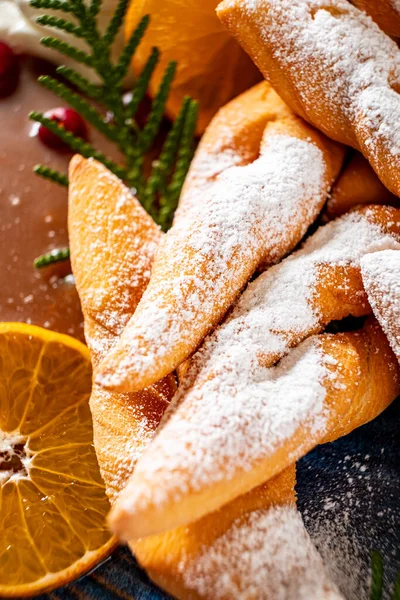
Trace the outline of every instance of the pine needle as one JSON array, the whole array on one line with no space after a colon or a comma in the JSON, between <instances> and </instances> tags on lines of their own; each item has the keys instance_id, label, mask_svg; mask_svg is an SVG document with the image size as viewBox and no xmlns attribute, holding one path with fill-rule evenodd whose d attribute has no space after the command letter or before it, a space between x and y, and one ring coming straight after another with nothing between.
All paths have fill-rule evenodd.
<instances>
[{"instance_id":1,"label":"pine needle","mask_svg":"<svg viewBox=\"0 0 400 600\"><path fill-rule=\"evenodd\" d=\"M70 257L70 252L69 248L59 248L53 250L50 252L40 256L34 260L34 267L37 269L41 269L48 266L53 265L56 263L62 262L68 260Z\"/></svg>"},{"instance_id":2,"label":"pine needle","mask_svg":"<svg viewBox=\"0 0 400 600\"><path fill-rule=\"evenodd\" d=\"M59 184L63 186L68 187L68 179L67 175L65 175L55 170L43 165L36 165L34 168L34 172L40 176L46 179L50 180Z\"/></svg>"},{"instance_id":3,"label":"pine needle","mask_svg":"<svg viewBox=\"0 0 400 600\"><path fill-rule=\"evenodd\" d=\"M42 15L36 19L37 23L41 24L41 25L53 27L62 30L79 38L83 38L83 32L82 28L76 25L70 21L50 15Z\"/></svg>"},{"instance_id":4,"label":"pine needle","mask_svg":"<svg viewBox=\"0 0 400 600\"><path fill-rule=\"evenodd\" d=\"M400 600L400 571L399 571L395 582L393 591L392 600Z\"/></svg>"},{"instance_id":5,"label":"pine needle","mask_svg":"<svg viewBox=\"0 0 400 600\"><path fill-rule=\"evenodd\" d=\"M76 48L65 42L56 38L51 37L47 36L40 39L42 45L51 49L55 50L76 61L91 67L93 63L92 57L85 52Z\"/></svg>"},{"instance_id":6,"label":"pine needle","mask_svg":"<svg viewBox=\"0 0 400 600\"><path fill-rule=\"evenodd\" d=\"M142 153L147 152L151 147L158 132L162 120L171 86L176 70L176 62L171 61L168 65L158 91L153 101L152 107L151 111L141 135L140 136L140 146Z\"/></svg>"},{"instance_id":7,"label":"pine needle","mask_svg":"<svg viewBox=\"0 0 400 600\"><path fill-rule=\"evenodd\" d=\"M38 77L38 81L42 86L51 91L64 100L80 114L87 121L107 138L113 141L117 141L117 135L116 128L105 121L103 116L90 104L81 96L75 93L71 90L67 86L48 75Z\"/></svg>"},{"instance_id":8,"label":"pine needle","mask_svg":"<svg viewBox=\"0 0 400 600\"><path fill-rule=\"evenodd\" d=\"M136 115L138 109L145 96L150 80L159 60L159 52L157 48L153 48L151 53L141 73L136 82L132 95L132 99L128 104L126 110L127 113L133 120Z\"/></svg>"},{"instance_id":9,"label":"pine needle","mask_svg":"<svg viewBox=\"0 0 400 600\"><path fill-rule=\"evenodd\" d=\"M371 581L370 600L382 600L383 588L383 560L381 554L378 552L371 552Z\"/></svg>"},{"instance_id":10,"label":"pine needle","mask_svg":"<svg viewBox=\"0 0 400 600\"><path fill-rule=\"evenodd\" d=\"M149 24L150 18L147 14L141 20L136 28L131 35L122 52L115 69L115 77L114 75L115 82L122 82L127 73L132 57L140 43ZM120 2L124 2L126 0L120 0Z\"/></svg>"}]
</instances>

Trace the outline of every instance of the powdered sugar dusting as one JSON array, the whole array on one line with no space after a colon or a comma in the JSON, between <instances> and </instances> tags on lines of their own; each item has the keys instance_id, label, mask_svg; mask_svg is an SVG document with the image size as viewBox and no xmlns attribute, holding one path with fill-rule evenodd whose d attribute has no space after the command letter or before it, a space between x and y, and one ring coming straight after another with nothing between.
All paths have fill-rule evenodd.
<instances>
[{"instance_id":1,"label":"powdered sugar dusting","mask_svg":"<svg viewBox=\"0 0 400 600\"><path fill-rule=\"evenodd\" d=\"M210 192L189 216L176 224L164 238L157 256L150 283L132 321L123 334L117 348L116 359L110 354L107 359L107 372L99 373L96 380L106 387L118 386L132 372L142 374L170 356L171 350L178 346L190 352L224 313L261 262L276 262L298 242L320 210L327 193L326 172L322 151L312 143L285 135L274 135L267 138L260 157L249 165L227 169L219 176Z\"/></svg>"},{"instance_id":2,"label":"powdered sugar dusting","mask_svg":"<svg viewBox=\"0 0 400 600\"><path fill-rule=\"evenodd\" d=\"M85 319L85 334L94 366L109 351L134 311L149 280L152 261L161 233L159 228L122 183L102 165L95 161L75 158L70 178L69 228L73 269ZM100 468L109 497L113 501L127 479L132 473L135 462L153 436L175 388L172 377L134 395L110 393L94 385L90 400L90 405L93 417L94 441Z\"/></svg>"},{"instance_id":3,"label":"powdered sugar dusting","mask_svg":"<svg viewBox=\"0 0 400 600\"><path fill-rule=\"evenodd\" d=\"M378 28L371 18L345 0L244 0L229 0L223 7L233 6L244 10L268 50L273 55L274 67L269 70L268 60L256 55L257 44L253 41L250 46L254 51L253 59L265 68L265 76L271 76L272 85L278 85L278 91L289 104L299 102L289 90L281 87L282 80L274 79L274 71L279 68L290 81L303 110L309 120L336 139L360 149L387 181L394 192L399 189L398 174L400 155L400 130L399 126L400 104L400 53L396 44ZM241 31L239 18L232 26L239 37L246 41L246 28ZM229 22L229 14L223 17Z\"/></svg>"},{"instance_id":4,"label":"powdered sugar dusting","mask_svg":"<svg viewBox=\"0 0 400 600\"><path fill-rule=\"evenodd\" d=\"M210 546L205 547L193 561L189 562L184 559L179 566L187 588L196 592L202 598L212 598L216 600L226 600L234 598L238 600L289 600L293 598L300 600L316 599L321 600L338 600L342 597L327 576L321 559L305 530L301 517L295 507L290 506L272 507L267 510L257 510L236 520L231 527Z\"/></svg>"},{"instance_id":5,"label":"powdered sugar dusting","mask_svg":"<svg viewBox=\"0 0 400 600\"><path fill-rule=\"evenodd\" d=\"M240 376L236 371L225 371L222 378L206 380L200 390L179 388L173 407L166 413L164 423L149 449L139 461L133 477L120 497L120 501L127 511L149 501L160 504L172 495L176 501L191 488L194 492L213 482L227 481L243 470L251 469L256 461L272 455L283 442L295 432L301 423L306 423L314 434L324 431L326 419L324 403L325 393L324 380L332 374L326 365L319 339L315 336L297 347L275 367L267 368L261 366L242 347ZM220 467L216 469L216 458Z\"/></svg>"},{"instance_id":6,"label":"powdered sugar dusting","mask_svg":"<svg viewBox=\"0 0 400 600\"><path fill-rule=\"evenodd\" d=\"M315 331L321 331L329 320L314 302L314 294L318 281L318 268L325 264L333 270L338 266L358 267L362 254L390 247L400 249L400 243L394 236L386 234L373 220L384 212L388 221L397 214L395 209L377 207L353 212L320 228L305 244L303 248L256 279L244 293L227 321L208 337L194 357L164 421L164 425L148 453L139 464L138 471L150 485L152 492L161 504L170 490L180 496L188 484L195 490L209 484L234 477L238 469L249 470L257 461L269 456L306 421L316 433L322 431L325 423L323 406L324 388L321 382L327 375L326 366L331 365L329 356L322 357L318 350L318 337L309 339L286 356L276 367L268 368L292 347ZM143 500L150 491L145 483L142 490L136 480L131 494ZM155 491L150 482L156 479L158 483ZM127 494L127 505L131 504L132 496Z\"/></svg>"},{"instance_id":7,"label":"powdered sugar dusting","mask_svg":"<svg viewBox=\"0 0 400 600\"><path fill-rule=\"evenodd\" d=\"M85 332L87 342L96 357L102 355L109 347L115 335L119 335L132 315L150 278L152 261L161 236L161 231L121 181L97 161L80 159L82 163L72 170L70 178L69 197L69 222L72 264L78 291L86 319ZM88 329L87 317L95 320L96 326ZM102 328L100 336L98 328Z\"/></svg>"},{"instance_id":8,"label":"powdered sugar dusting","mask_svg":"<svg viewBox=\"0 0 400 600\"><path fill-rule=\"evenodd\" d=\"M387 250L371 255L367 256L361 261L363 281L368 295L368 298L375 315L380 323L389 340L391 346L397 357L400 363L400 250Z\"/></svg>"},{"instance_id":9,"label":"powdered sugar dusting","mask_svg":"<svg viewBox=\"0 0 400 600\"><path fill-rule=\"evenodd\" d=\"M272 267L250 284L239 300L230 317L206 341L192 360L192 371L196 378L196 386L200 386L203 379L222 376L222 371L230 370L240 376L242 367L241 358L242 348L265 366L270 366L287 352L291 347L311 334L321 330L328 323L327 316L322 313L315 297L317 285L321 284L320 267L325 266L324 277L327 282L336 272L336 267L354 267L359 265L360 258L365 254L386 248L400 248L400 240L386 233L373 222L374 210L367 209L348 214L322 227L306 241L302 249L293 254L278 265ZM396 211L388 212L388 218L396 216ZM360 304L364 300L360 294Z\"/></svg>"}]
</instances>

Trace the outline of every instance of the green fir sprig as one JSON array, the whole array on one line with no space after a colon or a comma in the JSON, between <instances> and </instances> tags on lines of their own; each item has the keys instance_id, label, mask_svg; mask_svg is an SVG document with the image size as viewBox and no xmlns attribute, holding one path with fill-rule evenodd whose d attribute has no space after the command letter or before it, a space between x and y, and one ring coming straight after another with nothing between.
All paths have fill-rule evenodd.
<instances>
[{"instance_id":1,"label":"green fir sprig","mask_svg":"<svg viewBox=\"0 0 400 600\"><path fill-rule=\"evenodd\" d=\"M48 75L39 77L39 83L65 101L106 138L114 142L123 158L123 164L119 164L93 147L90 143L76 136L40 112L31 112L30 118L46 127L63 141L70 149L87 157L94 157L124 181L133 191L151 216L166 230L170 225L193 154L193 142L197 117L197 102L189 98L184 99L180 112L168 135L157 159L153 161L149 174L144 173L144 157L152 147L159 132L177 65L172 61L167 67L158 90L152 102L146 122L142 127L137 118L138 111L159 60L159 50L154 48L134 84L129 101L124 102L123 86L132 58L144 35L149 23L149 16L144 16L127 41L118 59L114 62L111 57L112 46L124 21L129 0L120 0L104 34L97 27L97 16L103 0L94 0L88 5L81 0L31 0L30 5L38 9L48 9L65 13L63 18L52 15L42 15L37 18L38 23L67 33L86 42L87 51L76 48L71 44L50 35L41 39L42 44L88 67L96 73L100 84L96 85L71 67L61 66L57 68L57 73L64 78L64 83ZM38 175L64 186L68 185L68 176L44 165L37 165L34 170ZM39 268L68 258L67 249L59 249L36 259L35 266ZM66 84L71 84L79 93Z\"/></svg>"},{"instance_id":2,"label":"green fir sprig","mask_svg":"<svg viewBox=\"0 0 400 600\"><path fill-rule=\"evenodd\" d=\"M371 553L371 577L370 600L382 600L384 589L384 564L382 556L379 552L375 551ZM391 600L400 600L400 570L396 579L391 597Z\"/></svg>"}]
</instances>

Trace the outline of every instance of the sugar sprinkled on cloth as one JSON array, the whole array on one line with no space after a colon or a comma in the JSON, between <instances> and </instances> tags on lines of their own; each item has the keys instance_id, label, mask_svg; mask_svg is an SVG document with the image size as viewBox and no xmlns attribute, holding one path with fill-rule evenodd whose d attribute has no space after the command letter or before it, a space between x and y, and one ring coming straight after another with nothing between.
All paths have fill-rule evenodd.
<instances>
[{"instance_id":1,"label":"sugar sprinkled on cloth","mask_svg":"<svg viewBox=\"0 0 400 600\"><path fill-rule=\"evenodd\" d=\"M370 255L367 255L361 262L363 281L368 295L368 298L375 315L380 323L389 340L390 344L400 362L400 250L387 250Z\"/></svg>"},{"instance_id":2,"label":"sugar sprinkled on cloth","mask_svg":"<svg viewBox=\"0 0 400 600\"><path fill-rule=\"evenodd\" d=\"M224 600L231 598L238 600L256 599L261 600L288 600L294 598L298 600L308 600L312 598L322 600L338 600L342 597L330 581L325 571L322 560L312 543L305 529L300 515L294 505L272 507L266 510L257 510L236 520L231 527L210 546L206 546L196 559L188 563L184 559L180 566L186 587L198 593L200 597Z\"/></svg>"}]
</instances>

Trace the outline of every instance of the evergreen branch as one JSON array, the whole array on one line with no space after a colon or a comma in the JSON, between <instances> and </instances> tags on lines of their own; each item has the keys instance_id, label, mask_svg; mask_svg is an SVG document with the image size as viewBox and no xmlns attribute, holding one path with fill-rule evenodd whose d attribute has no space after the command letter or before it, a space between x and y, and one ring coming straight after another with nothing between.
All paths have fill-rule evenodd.
<instances>
[{"instance_id":1,"label":"evergreen branch","mask_svg":"<svg viewBox=\"0 0 400 600\"><path fill-rule=\"evenodd\" d=\"M75 14L73 6L68 2L61 0L31 0L30 5L35 8L57 10L62 11L62 12Z\"/></svg>"},{"instance_id":2,"label":"evergreen branch","mask_svg":"<svg viewBox=\"0 0 400 600\"><path fill-rule=\"evenodd\" d=\"M68 187L68 177L60 172L50 168L44 165L36 165L34 168L34 172L42 177L50 180L63 186Z\"/></svg>"},{"instance_id":3,"label":"evergreen branch","mask_svg":"<svg viewBox=\"0 0 400 600\"><path fill-rule=\"evenodd\" d=\"M399 571L396 578L393 591L392 600L400 600L400 571Z\"/></svg>"},{"instance_id":4,"label":"evergreen branch","mask_svg":"<svg viewBox=\"0 0 400 600\"><path fill-rule=\"evenodd\" d=\"M63 54L76 61L89 66L93 66L93 60L91 56L85 52L76 48L65 42L59 39L51 37L43 37L40 41L42 45L46 47L57 51Z\"/></svg>"},{"instance_id":5,"label":"evergreen branch","mask_svg":"<svg viewBox=\"0 0 400 600\"><path fill-rule=\"evenodd\" d=\"M50 15L42 15L36 18L36 22L42 25L56 28L62 30L79 38L85 37L84 36L82 28L76 25L70 21Z\"/></svg>"},{"instance_id":6,"label":"evergreen branch","mask_svg":"<svg viewBox=\"0 0 400 600\"><path fill-rule=\"evenodd\" d=\"M171 61L168 65L158 91L153 101L152 108L144 128L140 136L140 148L143 153L147 152L153 143L159 129L164 113L173 78L174 78L176 70L176 62Z\"/></svg>"},{"instance_id":7,"label":"evergreen branch","mask_svg":"<svg viewBox=\"0 0 400 600\"><path fill-rule=\"evenodd\" d=\"M34 267L37 269L41 269L48 266L52 265L56 263L68 260L70 257L70 252L69 248L58 248L38 257L34 261Z\"/></svg>"},{"instance_id":8,"label":"evergreen branch","mask_svg":"<svg viewBox=\"0 0 400 600\"><path fill-rule=\"evenodd\" d=\"M114 42L117 35L121 27L127 11L129 0L121 0L118 5L110 22L107 28L104 36L103 41L106 46L111 47Z\"/></svg>"},{"instance_id":9,"label":"evergreen branch","mask_svg":"<svg viewBox=\"0 0 400 600\"><path fill-rule=\"evenodd\" d=\"M112 159L99 152L89 143L65 129L62 125L38 112L31 113L31 118L45 127L71 149L87 158L92 157L98 160L135 190L140 200L157 222L161 223L165 229L170 224L189 165L193 150L192 146L198 105L185 98L179 114L166 139L158 159L154 161L150 176L146 178L144 174L144 155L151 147L159 131L176 68L176 63L170 63L165 72L144 126L140 127L135 118L159 59L158 48L153 49L136 82L130 101L124 106L122 95L122 84L134 54L149 24L149 16L143 17L129 38L116 64L111 62L111 47L126 15L128 0L119 0L116 9L104 35L99 31L96 21L102 0L91 0L89 5L83 0L31 0L32 6L70 13L75 16L77 23L49 15L39 17L39 23L56 28L81 37L88 43L88 53L76 48L72 45L54 37L45 37L41 40L44 46L60 52L68 57L94 69L100 80L98 87L75 70L65 66L58 67L57 72L87 97L95 100L113 115L113 123L106 122L101 112L62 82L50 77L40 77L40 83L66 101L89 123L109 139L115 142L125 159L124 166L116 164ZM65 186L68 184L67 176L44 165L38 165L34 170L41 176ZM57 262L54 255L61 256L60 252L52 252L50 261Z\"/></svg>"},{"instance_id":10,"label":"evergreen branch","mask_svg":"<svg viewBox=\"0 0 400 600\"><path fill-rule=\"evenodd\" d=\"M141 41L149 24L149 15L145 15L141 20L136 28L131 35L123 50L115 68L114 75L114 80L115 84L119 84L123 80L127 73L132 57ZM125 0L119 0L122 2Z\"/></svg>"},{"instance_id":11,"label":"evergreen branch","mask_svg":"<svg viewBox=\"0 0 400 600\"><path fill-rule=\"evenodd\" d=\"M158 160L154 161L151 175L149 178L145 191L143 203L146 209L151 206L155 199L156 192L165 192L166 183L171 174L177 155L179 148L187 113L191 101L189 97L185 98L178 116L173 126L169 132Z\"/></svg>"},{"instance_id":12,"label":"evergreen branch","mask_svg":"<svg viewBox=\"0 0 400 600\"><path fill-rule=\"evenodd\" d=\"M31 119L38 122L48 129L59 138L74 151L79 153L86 158L92 157L99 161L120 178L124 179L126 173L126 169L117 165L116 163L97 150L90 144L86 142L81 138L76 137L72 133L61 127L53 120L46 117L40 113L32 111L29 116Z\"/></svg>"},{"instance_id":13,"label":"evergreen branch","mask_svg":"<svg viewBox=\"0 0 400 600\"><path fill-rule=\"evenodd\" d=\"M371 552L371 581L370 600L382 600L383 588L383 560L381 554L378 552Z\"/></svg>"},{"instance_id":14,"label":"evergreen branch","mask_svg":"<svg viewBox=\"0 0 400 600\"><path fill-rule=\"evenodd\" d=\"M92 0L90 5L89 12L92 18L94 19L97 15L100 9L102 0Z\"/></svg>"},{"instance_id":15,"label":"evergreen branch","mask_svg":"<svg viewBox=\"0 0 400 600\"><path fill-rule=\"evenodd\" d=\"M138 109L145 96L151 77L157 65L159 58L159 51L157 48L153 48L151 53L140 75L136 81L131 100L126 107L126 113L128 117L134 119Z\"/></svg>"},{"instance_id":16,"label":"evergreen branch","mask_svg":"<svg viewBox=\"0 0 400 600\"><path fill-rule=\"evenodd\" d=\"M86 78L73 69L63 65L56 68L56 72L66 79L86 95L91 98L96 100L100 99L102 95L102 91L100 87L90 83Z\"/></svg>"},{"instance_id":17,"label":"evergreen branch","mask_svg":"<svg viewBox=\"0 0 400 600\"><path fill-rule=\"evenodd\" d=\"M107 138L113 141L117 140L116 128L105 122L103 116L84 99L79 95L75 93L62 83L49 76L45 75L38 78L38 82L47 89L53 92L58 96L67 102L82 116Z\"/></svg>"},{"instance_id":18,"label":"evergreen branch","mask_svg":"<svg viewBox=\"0 0 400 600\"><path fill-rule=\"evenodd\" d=\"M187 110L182 136L175 169L172 180L165 193L160 200L160 214L158 222L165 231L171 226L172 218L177 206L179 198L193 155L194 150L193 145L193 138L197 120L198 108L198 102L191 100Z\"/></svg>"}]
</instances>

